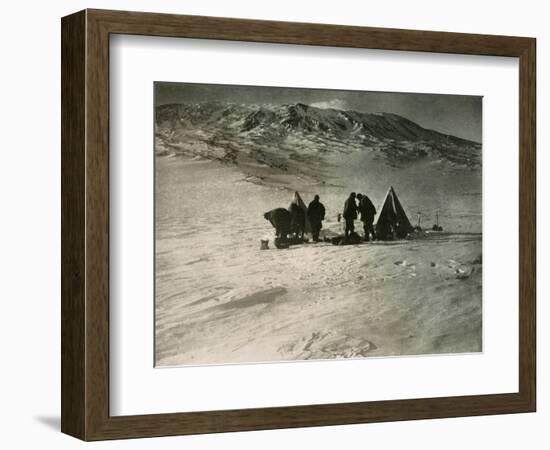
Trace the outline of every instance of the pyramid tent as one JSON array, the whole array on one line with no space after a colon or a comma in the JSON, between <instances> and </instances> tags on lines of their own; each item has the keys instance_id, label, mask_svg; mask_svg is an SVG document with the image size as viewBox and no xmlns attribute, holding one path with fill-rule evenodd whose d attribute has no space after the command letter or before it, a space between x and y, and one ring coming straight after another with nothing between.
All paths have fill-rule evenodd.
<instances>
[{"instance_id":1,"label":"pyramid tent","mask_svg":"<svg viewBox=\"0 0 550 450\"><path fill-rule=\"evenodd\" d=\"M394 238L394 236L398 238L404 238L414 230L392 186L390 186L383 203L381 210L379 211L378 220L376 226L376 234L378 239L383 240L390 240Z\"/></svg>"},{"instance_id":2,"label":"pyramid tent","mask_svg":"<svg viewBox=\"0 0 550 450\"><path fill-rule=\"evenodd\" d=\"M295 204L304 211L305 217L305 232L310 233L311 233L312 229L307 214L307 207L300 195L296 190L288 209L289 209L290 212L291 206L293 204Z\"/></svg>"}]
</instances>

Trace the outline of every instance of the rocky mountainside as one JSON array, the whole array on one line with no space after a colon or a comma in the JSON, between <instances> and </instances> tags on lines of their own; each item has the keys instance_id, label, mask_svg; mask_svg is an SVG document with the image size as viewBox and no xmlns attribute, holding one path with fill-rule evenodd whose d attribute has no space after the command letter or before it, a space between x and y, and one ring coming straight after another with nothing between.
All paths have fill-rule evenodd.
<instances>
[{"instance_id":1,"label":"rocky mountainside","mask_svg":"<svg viewBox=\"0 0 550 450\"><path fill-rule=\"evenodd\" d=\"M361 152L392 167L399 168L418 162L441 162L465 168L478 168L481 163L481 144L424 128L404 117L389 113L367 113L313 107L301 103L284 105L257 105L208 102L160 105L156 109L156 154L161 155L179 154L219 160L237 165L242 162L253 162L283 171L291 169L294 164L312 162L319 163L329 155Z\"/></svg>"},{"instance_id":2,"label":"rocky mountainside","mask_svg":"<svg viewBox=\"0 0 550 450\"><path fill-rule=\"evenodd\" d=\"M240 151L254 157L254 144L259 144L261 148L273 145L273 151L284 150L285 144L297 139L307 144L300 150L307 152L312 150L317 152L359 150L377 152L391 164L399 165L425 158L439 159L466 166L478 166L481 159L481 144L426 129L406 118L395 114L383 113L365 113L332 109L321 109L300 103L288 105L245 105L210 102L161 105L156 110L157 153L175 152L194 153L207 157L236 160L232 144L244 144ZM228 148L220 153L224 146Z\"/></svg>"}]
</instances>

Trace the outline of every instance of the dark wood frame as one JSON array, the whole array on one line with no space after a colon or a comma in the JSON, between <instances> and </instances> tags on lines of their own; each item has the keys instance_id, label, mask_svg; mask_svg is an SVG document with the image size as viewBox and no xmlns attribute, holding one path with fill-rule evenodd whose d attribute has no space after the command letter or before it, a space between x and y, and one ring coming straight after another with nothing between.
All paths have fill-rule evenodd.
<instances>
[{"instance_id":1,"label":"dark wood frame","mask_svg":"<svg viewBox=\"0 0 550 450\"><path fill-rule=\"evenodd\" d=\"M536 411L536 177L536 137L535 110L536 40L531 38L343 26L98 10L86 10L62 18L62 355L62 432L87 440L93 440L190 434L435 418L525 412ZM520 93L519 111L520 123L519 157L520 161L519 300L519 392L500 394L298 406L254 409L128 416L109 416L109 38L110 34L125 34L358 48L519 57Z\"/></svg>"}]
</instances>

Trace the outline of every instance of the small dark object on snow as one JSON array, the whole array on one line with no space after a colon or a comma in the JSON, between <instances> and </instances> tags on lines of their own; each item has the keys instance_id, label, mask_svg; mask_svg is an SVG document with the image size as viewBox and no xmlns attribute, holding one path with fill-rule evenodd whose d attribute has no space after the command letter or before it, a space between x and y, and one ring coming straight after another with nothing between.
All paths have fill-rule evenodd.
<instances>
[{"instance_id":1,"label":"small dark object on snow","mask_svg":"<svg viewBox=\"0 0 550 450\"><path fill-rule=\"evenodd\" d=\"M275 247L278 249L288 249L290 246L290 244L288 240L287 239L275 238L274 241Z\"/></svg>"},{"instance_id":2,"label":"small dark object on snow","mask_svg":"<svg viewBox=\"0 0 550 450\"><path fill-rule=\"evenodd\" d=\"M265 250L269 249L269 244L268 246L269 240L260 240L261 244L260 248L261 250Z\"/></svg>"},{"instance_id":3,"label":"small dark object on snow","mask_svg":"<svg viewBox=\"0 0 550 450\"><path fill-rule=\"evenodd\" d=\"M293 237L289 237L291 238L286 239L285 243L286 242L290 245L294 245L301 244L309 241L308 240L307 238Z\"/></svg>"},{"instance_id":4,"label":"small dark object on snow","mask_svg":"<svg viewBox=\"0 0 550 450\"><path fill-rule=\"evenodd\" d=\"M334 237L331 241L333 245L355 245L361 243L362 239L361 238L357 233L353 232L346 236L340 236Z\"/></svg>"}]
</instances>

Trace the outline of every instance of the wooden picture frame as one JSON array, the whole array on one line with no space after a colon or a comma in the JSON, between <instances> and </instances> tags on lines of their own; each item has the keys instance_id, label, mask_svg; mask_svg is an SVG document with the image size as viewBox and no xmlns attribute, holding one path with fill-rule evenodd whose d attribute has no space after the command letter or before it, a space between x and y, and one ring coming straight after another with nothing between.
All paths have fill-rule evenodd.
<instances>
[{"instance_id":1,"label":"wooden picture frame","mask_svg":"<svg viewBox=\"0 0 550 450\"><path fill-rule=\"evenodd\" d=\"M281 22L99 10L86 10L62 18L62 283L62 432L86 440L114 439L315 426L526 412L535 411L536 405L536 144L535 106L536 40L532 38ZM519 391L514 393L281 407L253 409L126 416L109 416L109 38L110 34L121 34L259 42L459 54L519 57L520 100L519 105L520 130L519 149L520 174L519 212Z\"/></svg>"}]
</instances>

